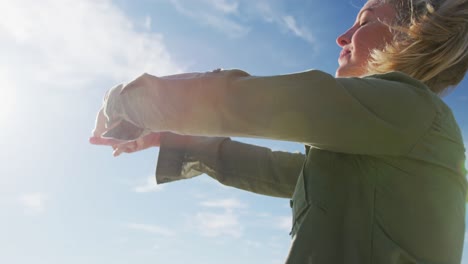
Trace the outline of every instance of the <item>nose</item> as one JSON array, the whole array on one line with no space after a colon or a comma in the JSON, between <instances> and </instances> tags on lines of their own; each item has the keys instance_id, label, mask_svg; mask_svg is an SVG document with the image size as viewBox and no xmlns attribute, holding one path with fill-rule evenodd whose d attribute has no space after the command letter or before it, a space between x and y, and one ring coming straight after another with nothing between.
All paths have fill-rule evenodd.
<instances>
[{"instance_id":1,"label":"nose","mask_svg":"<svg viewBox=\"0 0 468 264\"><path fill-rule=\"evenodd\" d=\"M351 42L352 34L352 29L350 29L348 30L337 38L336 41L337 45L341 47L342 47L350 43Z\"/></svg>"}]
</instances>

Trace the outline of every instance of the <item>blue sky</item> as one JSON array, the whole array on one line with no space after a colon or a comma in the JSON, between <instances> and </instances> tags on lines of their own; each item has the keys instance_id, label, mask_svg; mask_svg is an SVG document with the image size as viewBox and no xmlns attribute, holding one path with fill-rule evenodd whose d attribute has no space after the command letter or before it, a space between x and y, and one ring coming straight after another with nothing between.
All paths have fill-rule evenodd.
<instances>
[{"instance_id":1,"label":"blue sky","mask_svg":"<svg viewBox=\"0 0 468 264\"><path fill-rule=\"evenodd\" d=\"M159 186L155 186L154 177L158 148L114 158L111 149L89 145L87 141L105 91L117 83L129 81L143 72L161 75L192 71L207 71L217 68L239 68L256 75L271 75L315 68L334 74L340 49L334 39L351 24L363 1L243 0L42 0L0 0L0 87L3 100L0 109L1 142L0 165L0 263L193 263L282 263L288 251L291 220L288 200L257 195L222 186L206 176ZM467 79L446 98L462 128L464 139L468 138L468 98ZM268 146L276 150L303 151L303 145L276 141L241 139L246 142ZM468 264L467 256L463 263Z\"/></svg>"}]
</instances>

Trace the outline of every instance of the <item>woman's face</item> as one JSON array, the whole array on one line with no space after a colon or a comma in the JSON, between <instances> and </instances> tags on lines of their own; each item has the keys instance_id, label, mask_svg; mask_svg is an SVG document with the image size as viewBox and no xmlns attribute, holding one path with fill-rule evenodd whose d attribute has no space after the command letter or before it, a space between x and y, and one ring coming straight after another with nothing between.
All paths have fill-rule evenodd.
<instances>
[{"instance_id":1,"label":"woman's face","mask_svg":"<svg viewBox=\"0 0 468 264\"><path fill-rule=\"evenodd\" d=\"M374 49L381 49L385 47L385 44L392 40L392 34L385 23L390 24L396 15L394 8L389 4L382 4L375 0L369 0L364 6L359 13L354 25L344 33L337 38L337 44L343 48L338 61L339 66L336 72L336 77L357 77L366 75L367 71L367 65L370 53Z\"/></svg>"}]
</instances>

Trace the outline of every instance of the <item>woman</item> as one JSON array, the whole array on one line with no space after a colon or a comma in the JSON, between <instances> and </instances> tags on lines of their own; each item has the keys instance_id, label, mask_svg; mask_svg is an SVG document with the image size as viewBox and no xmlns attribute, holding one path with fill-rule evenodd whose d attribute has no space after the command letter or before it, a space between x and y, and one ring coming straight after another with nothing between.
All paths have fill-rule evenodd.
<instances>
[{"instance_id":1,"label":"woman","mask_svg":"<svg viewBox=\"0 0 468 264\"><path fill-rule=\"evenodd\" d=\"M343 48L335 78L318 70L279 76L255 77L238 70L176 75L160 78L145 74L124 87L120 85L110 90L99 113L91 143L114 146L114 155L133 152L152 146L161 146L156 177L159 183L171 181L206 173L224 184L262 194L290 198L293 212L292 245L286 263L460 263L463 245L466 189L464 148L460 130L450 110L438 96L463 79L468 67L468 0L369 0L361 10L354 25L336 41ZM306 155L280 152L232 141L225 136L260 137L306 143ZM182 136L176 134L209 136Z\"/></svg>"}]
</instances>

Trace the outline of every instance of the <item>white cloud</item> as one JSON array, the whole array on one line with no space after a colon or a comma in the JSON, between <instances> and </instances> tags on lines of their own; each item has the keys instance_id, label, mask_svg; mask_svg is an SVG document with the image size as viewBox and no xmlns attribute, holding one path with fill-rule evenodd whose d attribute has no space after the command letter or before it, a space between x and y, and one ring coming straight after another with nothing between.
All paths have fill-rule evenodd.
<instances>
[{"instance_id":1,"label":"white cloud","mask_svg":"<svg viewBox=\"0 0 468 264\"><path fill-rule=\"evenodd\" d=\"M222 208L226 210L240 209L245 208L248 206L237 199L232 198L230 199L225 199L210 201L206 201L201 203L201 205L205 207Z\"/></svg>"},{"instance_id":2,"label":"white cloud","mask_svg":"<svg viewBox=\"0 0 468 264\"><path fill-rule=\"evenodd\" d=\"M208 0L210 1L196 0L190 1L190 3L186 2L185 1L183 5L179 0L170 0L171 2L178 12L199 22L203 24L211 27L221 32L225 33L231 37L240 37L246 35L250 30L248 26L243 25L235 20L234 18L228 17L225 15L233 12L226 12L230 10L226 5L222 6L224 1ZM223 13L218 11L224 7ZM216 1L217 5L215 4L213 5Z\"/></svg>"},{"instance_id":3,"label":"white cloud","mask_svg":"<svg viewBox=\"0 0 468 264\"><path fill-rule=\"evenodd\" d=\"M160 185L156 184L155 177L153 176L148 176L144 184L137 186L134 189L135 192L140 193L145 193L159 191L163 189L163 185Z\"/></svg>"},{"instance_id":4,"label":"white cloud","mask_svg":"<svg viewBox=\"0 0 468 264\"><path fill-rule=\"evenodd\" d=\"M272 7L270 4L270 3L263 1L256 1L254 10L256 10L256 12L261 18L267 22L271 23L275 21L277 15L275 11L273 11Z\"/></svg>"},{"instance_id":5,"label":"white cloud","mask_svg":"<svg viewBox=\"0 0 468 264\"><path fill-rule=\"evenodd\" d=\"M243 228L240 224L238 215L231 211L226 211L222 213L201 212L197 213L193 219L196 226L201 235L209 237L217 237L226 235L237 238L242 236Z\"/></svg>"},{"instance_id":6,"label":"white cloud","mask_svg":"<svg viewBox=\"0 0 468 264\"><path fill-rule=\"evenodd\" d=\"M314 43L315 39L313 35L309 32L307 28L298 26L294 17L290 16L283 16L283 21L287 28L295 35L305 40L310 43Z\"/></svg>"},{"instance_id":7,"label":"white cloud","mask_svg":"<svg viewBox=\"0 0 468 264\"><path fill-rule=\"evenodd\" d=\"M315 38L312 33L307 27L299 25L295 17L284 12L280 6L273 6L271 2L258 0L254 2L243 0L234 1L220 0L193 0L182 4L180 0L171 0L171 2L178 12L193 19L197 22L207 25L217 30L225 33L231 37L242 37L249 33L251 29L250 25L252 21L258 20L269 23L274 23L285 32L289 32L311 44L315 43Z\"/></svg>"},{"instance_id":8,"label":"white cloud","mask_svg":"<svg viewBox=\"0 0 468 264\"><path fill-rule=\"evenodd\" d=\"M152 20L150 16L146 16L145 19L144 24L144 28L149 31L150 29L151 31L151 28Z\"/></svg>"},{"instance_id":9,"label":"white cloud","mask_svg":"<svg viewBox=\"0 0 468 264\"><path fill-rule=\"evenodd\" d=\"M230 199L213 200L201 202L200 205L206 208L218 209L222 209L224 212L212 212L204 211L196 213L191 221L199 233L204 236L211 237L229 236L237 238L242 236L243 230L243 226L240 221L239 215L235 210L246 208L248 206L237 199L232 198Z\"/></svg>"},{"instance_id":10,"label":"white cloud","mask_svg":"<svg viewBox=\"0 0 468 264\"><path fill-rule=\"evenodd\" d=\"M280 29L286 30L286 32L289 32L311 44L315 44L315 38L311 30L304 26L297 23L297 18L290 14L285 13L283 10L284 8L280 5L273 5L272 1L260 0L256 0L254 7L253 16L257 16L263 19L265 22L277 24ZM250 1L248 4L251 5Z\"/></svg>"},{"instance_id":11,"label":"white cloud","mask_svg":"<svg viewBox=\"0 0 468 264\"><path fill-rule=\"evenodd\" d=\"M38 193L31 193L23 194L19 197L19 201L22 206L24 207L24 211L27 213L40 213L44 212L45 208L45 203L47 198L45 194L37 192Z\"/></svg>"},{"instance_id":12,"label":"white cloud","mask_svg":"<svg viewBox=\"0 0 468 264\"><path fill-rule=\"evenodd\" d=\"M239 5L239 2L235 1L217 0L204 0L206 3L214 7L215 9L224 13L237 13Z\"/></svg>"},{"instance_id":13,"label":"white cloud","mask_svg":"<svg viewBox=\"0 0 468 264\"><path fill-rule=\"evenodd\" d=\"M262 247L262 243L258 242L259 241L246 240L245 243L248 247L256 248L260 248Z\"/></svg>"},{"instance_id":14,"label":"white cloud","mask_svg":"<svg viewBox=\"0 0 468 264\"><path fill-rule=\"evenodd\" d=\"M175 233L171 230L170 229L154 225L141 224L135 223L131 223L126 225L126 227L133 230L142 231L148 233L159 235L167 237L171 237L175 235Z\"/></svg>"},{"instance_id":15,"label":"white cloud","mask_svg":"<svg viewBox=\"0 0 468 264\"><path fill-rule=\"evenodd\" d=\"M275 227L285 231L290 232L292 227L292 217L290 216L283 216L281 217L277 217L275 223Z\"/></svg>"},{"instance_id":16,"label":"white cloud","mask_svg":"<svg viewBox=\"0 0 468 264\"><path fill-rule=\"evenodd\" d=\"M20 82L27 76L28 85L33 83L35 89L54 87L81 87L97 79L105 78L114 81L126 81L139 75L143 72L149 72L160 75L184 71L182 67L174 63L164 44L162 35L152 33L148 31L151 22L148 18L145 23L146 30L138 28L126 14L112 4L111 0L45 0L41 1L27 0L17 1L0 1L0 56L3 58L0 63L0 67L7 67L18 73L16 82Z\"/></svg>"}]
</instances>

